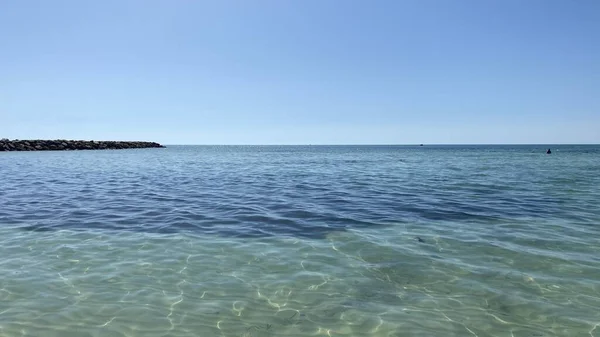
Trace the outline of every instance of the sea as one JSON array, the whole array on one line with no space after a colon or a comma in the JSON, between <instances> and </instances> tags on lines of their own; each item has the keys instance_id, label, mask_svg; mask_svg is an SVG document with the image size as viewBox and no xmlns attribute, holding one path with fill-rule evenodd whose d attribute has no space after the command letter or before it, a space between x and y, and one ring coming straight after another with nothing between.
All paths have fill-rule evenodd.
<instances>
[{"instance_id":1,"label":"sea","mask_svg":"<svg viewBox=\"0 0 600 337\"><path fill-rule=\"evenodd\" d=\"M600 336L600 145L333 146L172 146L162 149L87 151L0 152L0 336L64 337L111 336L220 336L224 337L301 336L464 336L485 337Z\"/></svg>"}]
</instances>

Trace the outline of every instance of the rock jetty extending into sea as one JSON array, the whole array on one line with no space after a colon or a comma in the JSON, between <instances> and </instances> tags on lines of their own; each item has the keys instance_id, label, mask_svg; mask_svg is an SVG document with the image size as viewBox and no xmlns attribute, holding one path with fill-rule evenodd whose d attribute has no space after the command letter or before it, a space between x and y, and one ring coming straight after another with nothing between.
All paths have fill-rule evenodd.
<instances>
[{"instance_id":1,"label":"rock jetty extending into sea","mask_svg":"<svg viewBox=\"0 0 600 337\"><path fill-rule=\"evenodd\" d=\"M0 139L0 151L44 151L77 150L97 150L120 149L147 148L163 148L164 146L155 142L131 141L103 141L67 140L16 140Z\"/></svg>"}]
</instances>

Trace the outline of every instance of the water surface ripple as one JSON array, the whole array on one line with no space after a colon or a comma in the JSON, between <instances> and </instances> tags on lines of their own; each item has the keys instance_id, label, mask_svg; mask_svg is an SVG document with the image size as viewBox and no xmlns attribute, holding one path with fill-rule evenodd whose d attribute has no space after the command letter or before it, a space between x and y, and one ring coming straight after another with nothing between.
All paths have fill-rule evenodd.
<instances>
[{"instance_id":1,"label":"water surface ripple","mask_svg":"<svg viewBox=\"0 0 600 337\"><path fill-rule=\"evenodd\" d=\"M163 149L92 151L0 153L0 336L485 336L600 336L600 146L552 146L552 156L541 146L174 146Z\"/></svg>"}]
</instances>

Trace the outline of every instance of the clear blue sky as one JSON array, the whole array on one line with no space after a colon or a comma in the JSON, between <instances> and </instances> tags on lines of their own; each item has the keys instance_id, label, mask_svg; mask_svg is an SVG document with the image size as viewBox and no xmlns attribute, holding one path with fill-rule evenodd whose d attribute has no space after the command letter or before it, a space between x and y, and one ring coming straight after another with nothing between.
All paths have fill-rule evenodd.
<instances>
[{"instance_id":1,"label":"clear blue sky","mask_svg":"<svg viewBox=\"0 0 600 337\"><path fill-rule=\"evenodd\" d=\"M600 143L600 0L392 0L388 1L320 0L256 0L220 1L150 0L54 1L1 0L0 5L0 138L42 138L148 140L171 144L317 144L512 143Z\"/></svg>"}]
</instances>

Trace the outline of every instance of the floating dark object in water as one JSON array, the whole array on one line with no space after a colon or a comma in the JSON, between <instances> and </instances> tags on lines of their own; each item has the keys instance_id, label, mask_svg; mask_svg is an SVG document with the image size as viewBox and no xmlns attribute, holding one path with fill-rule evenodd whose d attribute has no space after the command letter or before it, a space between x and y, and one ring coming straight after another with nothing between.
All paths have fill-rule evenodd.
<instances>
[{"instance_id":1,"label":"floating dark object in water","mask_svg":"<svg viewBox=\"0 0 600 337\"><path fill-rule=\"evenodd\" d=\"M420 146L425 146L422 144L420 144Z\"/></svg>"},{"instance_id":2,"label":"floating dark object in water","mask_svg":"<svg viewBox=\"0 0 600 337\"><path fill-rule=\"evenodd\" d=\"M425 240L417 236L416 239L417 241L421 243L425 243Z\"/></svg>"},{"instance_id":3,"label":"floating dark object in water","mask_svg":"<svg viewBox=\"0 0 600 337\"><path fill-rule=\"evenodd\" d=\"M552 153L551 150L552 149L548 149L546 152L546 154L551 154Z\"/></svg>"}]
</instances>

